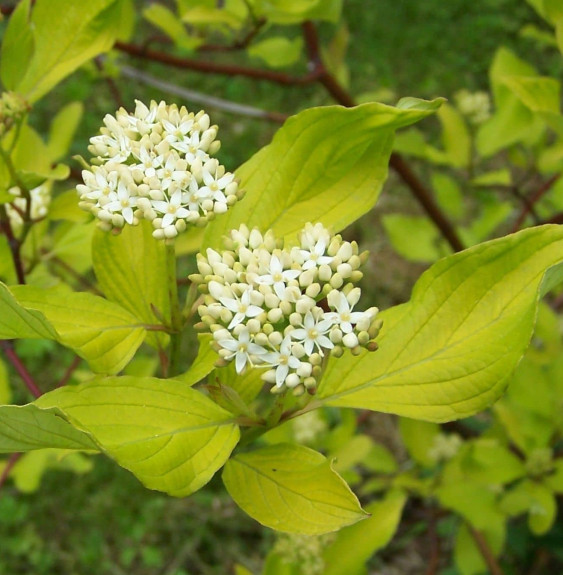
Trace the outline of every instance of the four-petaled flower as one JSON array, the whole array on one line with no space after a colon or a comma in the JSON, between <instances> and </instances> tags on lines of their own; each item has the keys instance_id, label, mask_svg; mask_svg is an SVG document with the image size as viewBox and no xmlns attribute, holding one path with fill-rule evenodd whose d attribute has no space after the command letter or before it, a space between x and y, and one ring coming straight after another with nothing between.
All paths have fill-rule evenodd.
<instances>
[{"instance_id":1,"label":"four-petaled flower","mask_svg":"<svg viewBox=\"0 0 563 575\"><path fill-rule=\"evenodd\" d=\"M275 293L280 300L285 300L285 294L286 282L290 281L296 278L300 275L301 271L295 269L283 270L283 265L280 259L276 255L272 255L270 261L267 274L261 275L256 279L256 283L263 285L272 285Z\"/></svg>"},{"instance_id":2,"label":"four-petaled flower","mask_svg":"<svg viewBox=\"0 0 563 575\"><path fill-rule=\"evenodd\" d=\"M331 349L335 346L326 335L323 335L328 332L333 325L333 321L329 319L321 319L316 321L312 313L308 311L300 328L291 331L291 337L296 340L303 343L305 351L308 355L312 355L315 345L320 355L324 355L323 348Z\"/></svg>"},{"instance_id":3,"label":"four-petaled flower","mask_svg":"<svg viewBox=\"0 0 563 575\"><path fill-rule=\"evenodd\" d=\"M235 294L233 297L220 297L219 300L225 307L235 314L227 329L231 329L242 322L246 318L252 318L257 316L263 312L263 308L250 304L250 291L248 288L239 299Z\"/></svg>"},{"instance_id":4,"label":"four-petaled flower","mask_svg":"<svg viewBox=\"0 0 563 575\"><path fill-rule=\"evenodd\" d=\"M319 239L315 244L311 250L300 250L300 255L304 258L304 262L302 266L303 271L318 266L325 264L329 265L333 261L333 257L324 255L326 248L326 243L323 239Z\"/></svg>"},{"instance_id":5,"label":"four-petaled flower","mask_svg":"<svg viewBox=\"0 0 563 575\"><path fill-rule=\"evenodd\" d=\"M299 368L301 364L300 360L292 354L292 348L291 337L286 336L281 343L279 351L270 352L262 358L266 364L276 368L275 371L275 375L276 387L281 388L286 380L290 368L295 369Z\"/></svg>"},{"instance_id":6,"label":"four-petaled flower","mask_svg":"<svg viewBox=\"0 0 563 575\"><path fill-rule=\"evenodd\" d=\"M169 202L162 200L156 200L152 202L154 209L163 214L162 223L162 227L164 228L174 223L176 219L187 218L191 218L192 214L190 211L181 205L182 199L182 192L178 189L170 198Z\"/></svg>"},{"instance_id":7,"label":"four-petaled flower","mask_svg":"<svg viewBox=\"0 0 563 575\"><path fill-rule=\"evenodd\" d=\"M365 312L352 312L353 306L350 305L345 295L341 292L337 292L336 296L332 298L329 297L329 301L332 306L336 308L337 312L331 312L325 313L325 318L333 322L339 326L343 333L349 333L353 331L353 326L365 316Z\"/></svg>"},{"instance_id":8,"label":"four-petaled flower","mask_svg":"<svg viewBox=\"0 0 563 575\"><path fill-rule=\"evenodd\" d=\"M259 357L268 353L266 349L261 346L250 341L250 335L248 329L243 329L238 336L238 340L234 338L223 339L218 341L219 346L233 353L225 357L229 359L235 358L235 367L238 374L242 373L245 367L247 362L253 365L251 356L255 355Z\"/></svg>"}]
</instances>

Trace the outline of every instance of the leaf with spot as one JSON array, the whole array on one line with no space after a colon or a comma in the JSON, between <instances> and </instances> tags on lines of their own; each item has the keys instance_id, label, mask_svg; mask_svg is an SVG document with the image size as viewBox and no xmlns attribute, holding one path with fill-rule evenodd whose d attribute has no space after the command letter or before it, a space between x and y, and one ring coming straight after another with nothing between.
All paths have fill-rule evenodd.
<instances>
[{"instance_id":1,"label":"leaf with spot","mask_svg":"<svg viewBox=\"0 0 563 575\"><path fill-rule=\"evenodd\" d=\"M367 515L362 509L356 497L341 477L332 469L329 461L320 453L302 446L291 444L276 444L252 452L239 454L228 461L223 472L223 481L229 493L240 507L252 517L264 525L280 531L312 535L330 532L364 519Z\"/></svg>"}]
</instances>

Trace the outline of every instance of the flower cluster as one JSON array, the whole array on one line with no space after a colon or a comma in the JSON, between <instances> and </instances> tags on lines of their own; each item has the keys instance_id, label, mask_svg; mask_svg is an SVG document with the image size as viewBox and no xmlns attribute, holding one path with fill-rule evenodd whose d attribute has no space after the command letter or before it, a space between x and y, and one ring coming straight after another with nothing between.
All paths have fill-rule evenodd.
<instances>
[{"instance_id":1,"label":"flower cluster","mask_svg":"<svg viewBox=\"0 0 563 575\"><path fill-rule=\"evenodd\" d=\"M377 347L374 340L381 324L376 318L377 308L354 312L362 291L353 284L363 277L360 268L368 253L359 254L357 243L344 241L339 235L333 236L320 224L307 224L301 233L298 247L285 248L270 230L263 235L256 229L250 231L243 225L225 240L226 250L220 253L208 247L206 256L198 255L199 274L189 276L205 295L203 304L198 309L202 322L198 325L213 332L214 346L220 356L219 366L234 360L237 373L243 372L247 365L264 368L263 380L274 385L273 392L292 387L297 394L307 389L313 393L322 372L323 360L329 353L338 358L346 347L359 354L362 347L373 350Z\"/></svg>"},{"instance_id":2,"label":"flower cluster","mask_svg":"<svg viewBox=\"0 0 563 575\"><path fill-rule=\"evenodd\" d=\"M30 205L29 210L29 217L33 220L38 220L46 216L51 199L49 187L46 183L29 190ZM27 200L22 194L21 190L18 186L14 186L7 191L14 196L14 200L6 206L7 212L11 226L17 235L24 221L22 216L26 213L27 207Z\"/></svg>"},{"instance_id":3,"label":"flower cluster","mask_svg":"<svg viewBox=\"0 0 563 575\"><path fill-rule=\"evenodd\" d=\"M137 100L135 112L131 114L121 107L114 116L106 115L100 135L91 138L89 150L95 157L91 168L82 172L84 184L77 186L81 208L91 212L100 220L100 226L105 229L121 228L126 224L136 225L143 218L153 222L153 236L159 239L173 238L190 224L203 225L217 214L224 213L243 196L234 177L212 155L218 151L221 143L216 139L218 127L210 124L210 117L203 110L196 114L188 112L186 108L152 101L149 108Z\"/></svg>"}]
</instances>

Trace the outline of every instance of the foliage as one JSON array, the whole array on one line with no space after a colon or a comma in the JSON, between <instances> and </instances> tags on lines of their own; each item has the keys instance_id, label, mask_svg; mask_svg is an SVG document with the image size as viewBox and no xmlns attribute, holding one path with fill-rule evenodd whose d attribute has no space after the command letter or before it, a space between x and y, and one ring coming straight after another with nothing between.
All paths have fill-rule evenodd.
<instances>
[{"instance_id":1,"label":"foliage","mask_svg":"<svg viewBox=\"0 0 563 575\"><path fill-rule=\"evenodd\" d=\"M429 573L518 573L517 537L545 537L546 561L555 567L562 557L548 535L557 532L557 499L563 492L563 369L560 313L563 253L561 161L563 128L559 81L501 45L490 66L490 93L459 90L451 102L404 97L395 106L352 98L342 0L243 0L150 3L138 22L132 0L92 0L87 3L22 0L7 11L0 55L0 258L0 338L6 366L0 362L0 453L14 454L3 460L0 485L10 478L20 492L36 491L47 468L89 473L93 454L101 453L134 475L145 487L177 497L222 493L218 477L234 502L258 523L282 533L266 555L261 574L362 573L401 537L411 541L418 535L404 526L415 508L431 542ZM82 174L66 165L84 109L77 100L60 107L47 130L34 127L32 111L55 95L61 82L97 65L119 101L119 74L131 73L116 54L124 54L182 68L265 80L283 85L318 84L340 105L311 106L289 117L221 100L223 109L283 123L272 140L231 173L219 161L218 128L205 113L156 101L106 115L99 135L90 134L89 159L78 156ZM350 225L374 210L390 165L424 209L383 214L382 227L398 256L430 266L415 283L410 300L384 309L354 310L362 292L377 304L376 292L360 282L371 261L347 235ZM563 49L563 15L556 1L529 1L542 20L541 34L527 32L554 51ZM402 449L391 448L365 425L376 412L398 415ZM136 43L148 25L166 36L167 53ZM438 557L438 539L452 539L451 563ZM144 547L143 564L160 564L158 547ZM71 365L49 367L40 345ZM198 59L207 50L224 54L226 61ZM426 172L433 189L429 192L411 166ZM18 375L33 401L10 384ZM318 28L333 36L327 43L319 41ZM226 137L223 152L236 146Z\"/></svg>"}]
</instances>

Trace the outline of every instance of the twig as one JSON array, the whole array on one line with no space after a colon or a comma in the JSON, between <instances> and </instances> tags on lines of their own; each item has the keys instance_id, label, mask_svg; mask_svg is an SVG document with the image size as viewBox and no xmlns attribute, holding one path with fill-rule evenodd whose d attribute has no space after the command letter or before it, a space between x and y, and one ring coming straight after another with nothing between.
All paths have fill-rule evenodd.
<instances>
[{"instance_id":1,"label":"twig","mask_svg":"<svg viewBox=\"0 0 563 575\"><path fill-rule=\"evenodd\" d=\"M42 250L42 253L45 257L43 261L55 264L61 268L74 278L87 290L96 295L102 296L105 294L78 272L67 263L59 257L57 256L50 255L47 250Z\"/></svg>"},{"instance_id":2,"label":"twig","mask_svg":"<svg viewBox=\"0 0 563 575\"><path fill-rule=\"evenodd\" d=\"M440 548L440 539L437 532L437 515L436 508L432 507L429 511L429 523L428 527L429 549L429 553L428 566L425 575L436 575L439 566Z\"/></svg>"},{"instance_id":3,"label":"twig","mask_svg":"<svg viewBox=\"0 0 563 575\"><path fill-rule=\"evenodd\" d=\"M118 41L114 44L114 48L137 58L157 62L181 69L186 69L208 74L218 74L230 76L240 76L273 82L284 85L301 85L313 83L317 80L317 74L311 73L301 76L295 76L285 73L236 65L225 64L188 58L182 58L162 52L147 49L137 45Z\"/></svg>"},{"instance_id":4,"label":"twig","mask_svg":"<svg viewBox=\"0 0 563 575\"><path fill-rule=\"evenodd\" d=\"M60 381L58 382L57 387L61 387L65 386L76 369L82 361L82 357L76 356L75 357L63 375Z\"/></svg>"},{"instance_id":5,"label":"twig","mask_svg":"<svg viewBox=\"0 0 563 575\"><path fill-rule=\"evenodd\" d=\"M121 74L127 77L135 80L143 84L151 86L173 95L180 97L185 100L211 108L215 108L227 112L237 114L237 115L269 120L278 123L283 123L288 117L281 113L265 111L257 108L233 102L212 96L176 85L157 78L127 65L121 67Z\"/></svg>"},{"instance_id":6,"label":"twig","mask_svg":"<svg viewBox=\"0 0 563 575\"><path fill-rule=\"evenodd\" d=\"M409 188L424 210L441 232L444 237L454 251L457 252L463 250L464 246L451 224L442 212L429 191L413 172L402 156L396 153L392 153L390 160L390 165L398 174Z\"/></svg>"},{"instance_id":7,"label":"twig","mask_svg":"<svg viewBox=\"0 0 563 575\"><path fill-rule=\"evenodd\" d=\"M527 198L524 206L519 216L515 222L511 230L511 233L518 231L521 227L527 215L533 211L534 206L553 186L557 182L561 175L562 174L556 174L543 183L531 196L530 198Z\"/></svg>"},{"instance_id":8,"label":"twig","mask_svg":"<svg viewBox=\"0 0 563 575\"><path fill-rule=\"evenodd\" d=\"M474 540L488 568L492 575L505 575L492 552L485 538L481 532L476 529L470 524L466 523L470 533Z\"/></svg>"},{"instance_id":9,"label":"twig","mask_svg":"<svg viewBox=\"0 0 563 575\"><path fill-rule=\"evenodd\" d=\"M9 340L0 340L0 346L9 360L20 376L31 394L36 398L37 398L44 394L42 392L35 383L31 375L23 364L13 348L13 342Z\"/></svg>"},{"instance_id":10,"label":"twig","mask_svg":"<svg viewBox=\"0 0 563 575\"><path fill-rule=\"evenodd\" d=\"M17 278L19 284L25 284L25 272L21 256L21 242L15 237L5 205L0 205L0 233L2 233L6 236L12 257Z\"/></svg>"},{"instance_id":11,"label":"twig","mask_svg":"<svg viewBox=\"0 0 563 575\"><path fill-rule=\"evenodd\" d=\"M23 453L14 453L10 455L7 463L2 472L0 476L0 489L7 479L11 471L19 459L22 457Z\"/></svg>"}]
</instances>

